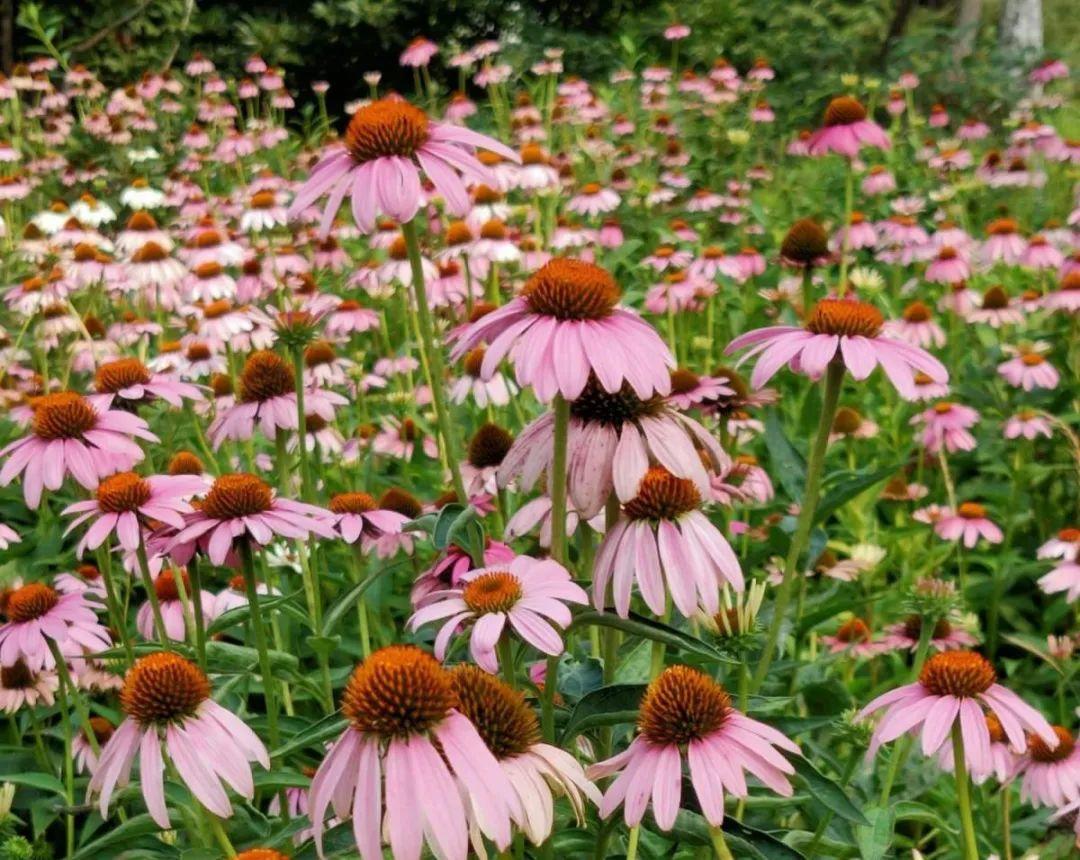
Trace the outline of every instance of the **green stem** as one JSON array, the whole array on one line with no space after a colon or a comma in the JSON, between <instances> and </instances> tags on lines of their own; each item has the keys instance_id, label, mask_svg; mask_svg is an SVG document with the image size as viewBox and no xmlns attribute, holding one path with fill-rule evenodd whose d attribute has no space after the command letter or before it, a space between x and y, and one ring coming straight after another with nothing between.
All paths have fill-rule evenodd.
<instances>
[{"instance_id":1,"label":"green stem","mask_svg":"<svg viewBox=\"0 0 1080 860\"><path fill-rule=\"evenodd\" d=\"M496 646L497 650L500 667L505 683L513 689L517 687L514 669L514 661L513 657L512 644L508 634L504 633L500 638Z\"/></svg>"},{"instance_id":2,"label":"green stem","mask_svg":"<svg viewBox=\"0 0 1080 860\"><path fill-rule=\"evenodd\" d=\"M251 622L257 649L266 703L268 731L271 749L276 749L280 744L278 721L276 686L277 682L271 667L264 623L259 602L251 545L245 538L238 542L242 570L248 602Z\"/></svg>"},{"instance_id":3,"label":"green stem","mask_svg":"<svg viewBox=\"0 0 1080 860\"><path fill-rule=\"evenodd\" d=\"M727 844L722 829L716 825L710 828L710 835L715 855L720 860L735 860Z\"/></svg>"},{"instance_id":4,"label":"green stem","mask_svg":"<svg viewBox=\"0 0 1080 860\"><path fill-rule=\"evenodd\" d=\"M195 640L197 661L201 669L206 669L206 628L201 597L202 593L202 587L201 574L198 556L196 553L188 563L188 571L193 595L192 608L194 618Z\"/></svg>"},{"instance_id":5,"label":"green stem","mask_svg":"<svg viewBox=\"0 0 1080 860\"><path fill-rule=\"evenodd\" d=\"M1011 785L1008 782L1001 787L1002 809L1002 828L1003 848L1002 857L1006 860L1013 860L1013 853L1011 841Z\"/></svg>"},{"instance_id":6,"label":"green stem","mask_svg":"<svg viewBox=\"0 0 1080 860\"><path fill-rule=\"evenodd\" d=\"M848 255L850 244L851 218L853 207L854 181L854 171L850 160L845 160L846 165L845 186L845 202L844 231L842 235L842 241L839 280L838 288L841 297L846 295L848 287L847 283Z\"/></svg>"},{"instance_id":7,"label":"green stem","mask_svg":"<svg viewBox=\"0 0 1080 860\"><path fill-rule=\"evenodd\" d=\"M978 851L971 806L970 788L965 757L964 745L959 721L955 721L952 728L952 739L954 758L954 773L956 785L958 807L961 820L964 846L964 860L978 860Z\"/></svg>"},{"instance_id":8,"label":"green stem","mask_svg":"<svg viewBox=\"0 0 1080 860\"><path fill-rule=\"evenodd\" d=\"M807 466L806 486L795 529L786 559L782 582L778 590L772 618L764 647L751 684L751 691L755 693L760 690L772 661L779 641L787 609L791 599L795 575L800 558L807 545L818 501L828 438L839 400L845 369L841 361L833 361L828 367L824 383L823 400L817 428L817 433Z\"/></svg>"},{"instance_id":9,"label":"green stem","mask_svg":"<svg viewBox=\"0 0 1080 860\"><path fill-rule=\"evenodd\" d=\"M813 280L812 267L808 266L803 270L801 293L802 297L803 319L808 318L813 306L812 290L813 288Z\"/></svg>"},{"instance_id":10,"label":"green stem","mask_svg":"<svg viewBox=\"0 0 1080 860\"><path fill-rule=\"evenodd\" d=\"M137 548L137 560L143 585L150 603L155 632L160 643L167 649L171 649L172 645L166 631L161 610L153 580L150 573L148 560L143 536L140 529L139 544Z\"/></svg>"},{"instance_id":11,"label":"green stem","mask_svg":"<svg viewBox=\"0 0 1080 860\"><path fill-rule=\"evenodd\" d=\"M295 386L297 401L298 435L298 451L300 467L301 489L301 497L305 502L309 502L313 499L312 492L308 454L306 444L307 426L305 400L304 375L304 349L298 345L293 351Z\"/></svg>"},{"instance_id":12,"label":"green stem","mask_svg":"<svg viewBox=\"0 0 1080 860\"><path fill-rule=\"evenodd\" d=\"M554 430L552 470L549 480L552 505L551 512L552 533L551 542L551 553L553 558L565 566L567 562L566 529L567 499L567 445L570 411L569 403L560 394L556 394L553 406L554 412Z\"/></svg>"},{"instance_id":13,"label":"green stem","mask_svg":"<svg viewBox=\"0 0 1080 860\"><path fill-rule=\"evenodd\" d=\"M435 342L434 327L426 292L418 237L414 220L402 225L402 234L404 238L412 272L412 287L415 300L421 338L421 346L426 358L426 367L444 455L458 500L465 505L468 501L457 458L458 446L456 431L444 393L445 371L441 349Z\"/></svg>"},{"instance_id":14,"label":"green stem","mask_svg":"<svg viewBox=\"0 0 1080 860\"><path fill-rule=\"evenodd\" d=\"M546 662L546 669L544 685L541 694L541 725L543 737L550 743L554 743L555 739L554 706L554 698L556 689L559 664L559 657L548 656Z\"/></svg>"},{"instance_id":15,"label":"green stem","mask_svg":"<svg viewBox=\"0 0 1080 860\"><path fill-rule=\"evenodd\" d=\"M60 676L59 695L59 710L63 733L64 747L63 764L65 799L68 810L65 820L66 828L66 857L73 857L75 844L74 793L74 779L72 745L72 729L68 705L69 678L63 656L53 640L49 639L48 643L59 669L64 668ZM86 725L88 736L92 736L94 732Z\"/></svg>"},{"instance_id":16,"label":"green stem","mask_svg":"<svg viewBox=\"0 0 1080 860\"><path fill-rule=\"evenodd\" d=\"M640 833L640 825L635 825L630 829L629 833L626 857L626 860L636 860Z\"/></svg>"},{"instance_id":17,"label":"green stem","mask_svg":"<svg viewBox=\"0 0 1080 860\"><path fill-rule=\"evenodd\" d=\"M224 828L221 820L215 815L201 806L201 804L196 804L215 839L224 853L224 857L229 858L236 856L236 851L229 839L228 835Z\"/></svg>"}]
</instances>

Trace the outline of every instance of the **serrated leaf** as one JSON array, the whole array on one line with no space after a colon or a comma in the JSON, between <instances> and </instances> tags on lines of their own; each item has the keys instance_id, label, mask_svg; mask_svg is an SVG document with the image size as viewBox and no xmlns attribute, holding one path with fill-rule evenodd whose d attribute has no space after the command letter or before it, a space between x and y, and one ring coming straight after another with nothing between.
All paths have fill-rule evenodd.
<instances>
[{"instance_id":1,"label":"serrated leaf","mask_svg":"<svg viewBox=\"0 0 1080 860\"><path fill-rule=\"evenodd\" d=\"M832 812L837 816L859 825L869 826L869 822L863 814L848 797L844 789L832 780L826 777L806 758L799 756L790 756L790 760L800 778L806 783L811 797L814 801Z\"/></svg>"},{"instance_id":2,"label":"serrated leaf","mask_svg":"<svg viewBox=\"0 0 1080 860\"><path fill-rule=\"evenodd\" d=\"M647 688L647 684L617 684L603 687L585 695L574 708L564 727L560 742L563 746L583 731L597 726L631 722L636 718L641 699Z\"/></svg>"}]
</instances>

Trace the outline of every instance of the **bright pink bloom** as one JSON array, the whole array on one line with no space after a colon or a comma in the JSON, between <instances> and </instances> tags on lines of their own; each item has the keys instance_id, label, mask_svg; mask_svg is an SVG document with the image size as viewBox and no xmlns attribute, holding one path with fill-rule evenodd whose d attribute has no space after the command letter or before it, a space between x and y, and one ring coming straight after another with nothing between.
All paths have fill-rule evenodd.
<instances>
[{"instance_id":1,"label":"bright pink bloom","mask_svg":"<svg viewBox=\"0 0 1080 860\"><path fill-rule=\"evenodd\" d=\"M294 219L323 194L330 194L320 225L320 238L326 237L344 197L351 196L353 216L357 227L365 233L373 232L380 212L403 224L412 220L425 199L420 176L422 170L452 213L460 217L468 213L472 202L460 175L493 186L497 183L491 172L476 159L474 148L486 149L518 164L519 154L495 140L461 126L432 122L422 110L398 98L385 99L359 107L350 121L343 147L335 148L318 163L288 209L289 219Z\"/></svg>"},{"instance_id":2,"label":"bright pink bloom","mask_svg":"<svg viewBox=\"0 0 1080 860\"><path fill-rule=\"evenodd\" d=\"M955 650L976 646L978 640L972 634L945 618L941 618L935 623L929 642L930 646L938 651ZM918 615L912 615L903 621L886 627L885 645L889 649L914 651L918 648L922 627L922 618Z\"/></svg>"},{"instance_id":3,"label":"bright pink bloom","mask_svg":"<svg viewBox=\"0 0 1080 860\"><path fill-rule=\"evenodd\" d=\"M929 453L936 453L943 448L949 452L974 450L977 441L967 429L979 422L979 413L970 407L947 401L940 401L930 408L912 418L910 423L914 425L920 424L924 425L921 441Z\"/></svg>"},{"instance_id":4,"label":"bright pink bloom","mask_svg":"<svg viewBox=\"0 0 1080 860\"><path fill-rule=\"evenodd\" d=\"M520 820L523 813L513 785L470 721L457 710L450 674L430 655L413 646L396 645L378 650L357 667L344 690L342 710L350 723L325 756L314 777L309 794L310 817L320 858L326 812L331 806L338 819L350 818L361 860L382 860L384 835L393 856L405 860L419 860L425 841L434 854L447 860L465 860L469 850L469 831L475 827L503 851L511 842L511 819Z\"/></svg>"},{"instance_id":5,"label":"bright pink bloom","mask_svg":"<svg viewBox=\"0 0 1080 860\"><path fill-rule=\"evenodd\" d=\"M1080 600L1080 564L1075 561L1066 561L1059 564L1052 570L1038 580L1039 587L1046 593L1051 594L1064 592L1067 600L1071 603Z\"/></svg>"},{"instance_id":6,"label":"bright pink bloom","mask_svg":"<svg viewBox=\"0 0 1080 860\"><path fill-rule=\"evenodd\" d=\"M821 156L833 151L849 158L855 158L863 145L886 150L890 148L889 138L883 129L867 117L866 109L856 100L850 97L842 96L832 100L826 108L823 127L814 132L808 141L808 150L812 156Z\"/></svg>"},{"instance_id":7,"label":"bright pink bloom","mask_svg":"<svg viewBox=\"0 0 1080 860\"><path fill-rule=\"evenodd\" d=\"M1062 726L1053 726L1057 739L1057 746L1048 746L1039 735L1030 736L1027 753L1022 762L1023 774L1020 793L1021 799L1037 807L1042 806L1060 807L1070 802L1080 800L1080 750L1071 732Z\"/></svg>"},{"instance_id":8,"label":"bright pink bloom","mask_svg":"<svg viewBox=\"0 0 1080 860\"><path fill-rule=\"evenodd\" d=\"M998 365L997 371L1010 385L1028 391L1038 388L1045 389L1055 389L1060 381L1060 375L1054 366L1039 352L1032 350L1022 350L1018 355Z\"/></svg>"},{"instance_id":9,"label":"bright pink bloom","mask_svg":"<svg viewBox=\"0 0 1080 860\"><path fill-rule=\"evenodd\" d=\"M31 434L7 445L0 453L6 460L0 472L0 486L5 486L18 475L23 474L24 498L28 507L35 509L40 504L43 488L58 490L68 472L86 489L96 489L100 478L118 471L128 470L145 457L141 448L132 440L132 436L151 442L158 442L159 438L149 431L146 421L128 412L110 409L105 405L96 406L75 392L59 392L41 397L32 402Z\"/></svg>"},{"instance_id":10,"label":"bright pink bloom","mask_svg":"<svg viewBox=\"0 0 1080 860\"><path fill-rule=\"evenodd\" d=\"M897 688L874 699L858 714L861 719L883 708L887 712L874 731L869 753L872 757L883 743L889 742L908 732L921 734L921 748L924 755L931 756L938 752L947 741L954 726L958 721L964 744L966 763L972 773L985 773L992 769L991 739L983 709L997 717L1010 743L1017 752L1024 752L1028 746L1026 731L1035 732L1048 746L1057 747L1058 739L1053 729L1043 716L1014 693L996 682L996 673L988 661L976 652L959 650L936 653L926 660L917 682Z\"/></svg>"},{"instance_id":11,"label":"bright pink bloom","mask_svg":"<svg viewBox=\"0 0 1080 860\"><path fill-rule=\"evenodd\" d=\"M1058 558L1074 562L1080 560L1080 529L1070 527L1061 529L1056 536L1042 544L1037 551L1037 558L1042 559Z\"/></svg>"},{"instance_id":12,"label":"bright pink bloom","mask_svg":"<svg viewBox=\"0 0 1080 860\"><path fill-rule=\"evenodd\" d=\"M78 592L62 594L44 583L34 582L15 589L7 595L4 610L7 621L0 626L0 666L11 667L22 661L31 672L54 668L56 663L48 641L55 643L61 654L68 657L110 649L112 642L108 630L99 623L92 603L88 602L86 594Z\"/></svg>"},{"instance_id":13,"label":"bright pink bloom","mask_svg":"<svg viewBox=\"0 0 1080 860\"><path fill-rule=\"evenodd\" d=\"M479 376L490 380L503 358L509 354L520 386L532 386L537 398L546 403L558 394L571 401L579 397L593 374L606 392L615 393L627 382L641 399L670 391L669 369L676 365L671 353L657 333L636 314L618 304L622 292L610 274L595 265L569 258L553 258L527 281L520 294L505 305L455 333L457 341L451 356L455 361L475 347L488 341Z\"/></svg>"},{"instance_id":14,"label":"bright pink bloom","mask_svg":"<svg viewBox=\"0 0 1080 860\"><path fill-rule=\"evenodd\" d=\"M304 541L311 533L330 539L337 537L329 512L316 506L277 497L271 487L255 475L244 473L232 473L219 476L199 503L195 512L184 516L184 528L164 530L160 536L162 551L171 555L176 564L187 564L197 550L203 551L214 565L223 565L232 553L234 542L241 539L265 546L278 536Z\"/></svg>"},{"instance_id":15,"label":"bright pink bloom","mask_svg":"<svg viewBox=\"0 0 1080 860\"><path fill-rule=\"evenodd\" d=\"M1003 535L1001 529L987 517L985 508L980 504L972 502L965 502L960 504L956 512L947 509L934 526L936 534L944 540L962 541L967 548L973 548L981 536L990 544L1002 543Z\"/></svg>"},{"instance_id":16,"label":"bright pink bloom","mask_svg":"<svg viewBox=\"0 0 1080 860\"><path fill-rule=\"evenodd\" d=\"M141 790L151 817L163 830L171 827L164 786L166 757L196 800L219 818L230 818L233 810L226 791L226 785L250 801L254 796L254 783L250 763L255 761L268 770L270 763L266 748L246 723L212 700L210 681L198 667L173 652L159 652L139 659L127 673L120 698L126 717L104 747L88 787L88 796L99 794L99 811L105 819L114 790L127 784L136 755L139 759Z\"/></svg>"},{"instance_id":17,"label":"bright pink bloom","mask_svg":"<svg viewBox=\"0 0 1080 860\"><path fill-rule=\"evenodd\" d=\"M639 732L626 750L587 769L588 777L596 779L618 774L604 795L600 807L600 815L607 818L621 805L626 826L638 826L651 800L654 819L661 830L671 830L682 803L683 765L684 755L693 788L705 820L714 827L723 824L725 793L744 799L748 795L746 774L755 777L780 796L789 797L794 793L789 780L796 770L780 751L793 755L802 755L798 746L778 731L735 710L726 691L706 674L679 664L668 668L650 685L643 699L638 720ZM694 721L691 715L709 714Z\"/></svg>"},{"instance_id":18,"label":"bright pink bloom","mask_svg":"<svg viewBox=\"0 0 1080 860\"><path fill-rule=\"evenodd\" d=\"M572 620L567 603L588 604L585 591L573 582L568 571L556 562L517 556L508 563L469 571L460 578L461 586L431 594L425 604L409 618L408 626L413 630L433 621L443 622L435 641L435 657L444 660L451 638L460 628L471 623L470 656L485 671L496 673L499 669L496 647L507 625L523 641L551 657L563 653L564 647L558 628L566 628Z\"/></svg>"},{"instance_id":19,"label":"bright pink bloom","mask_svg":"<svg viewBox=\"0 0 1080 860\"><path fill-rule=\"evenodd\" d=\"M143 478L133 472L121 472L104 479L100 484L93 499L73 504L62 510L63 515L78 514L65 531L65 535L86 522L93 521L75 549L80 557L86 549L95 550L114 532L121 547L130 552L136 551L140 543L141 530L148 520L156 520L178 528L184 528L184 519L182 515L194 512L188 500L207 489L207 481L200 476L182 475L178 476L158 475Z\"/></svg>"},{"instance_id":20,"label":"bright pink bloom","mask_svg":"<svg viewBox=\"0 0 1080 860\"><path fill-rule=\"evenodd\" d=\"M468 553L456 544L451 544L446 550L444 555L419 575L413 585L409 598L415 610L429 603L432 595L450 589L458 588L465 574L473 569L473 562ZM508 545L498 541L488 540L484 549L483 565L487 567L494 567L507 564L515 558L516 554Z\"/></svg>"},{"instance_id":21,"label":"bright pink bloom","mask_svg":"<svg viewBox=\"0 0 1080 860\"><path fill-rule=\"evenodd\" d=\"M755 330L735 338L724 351L728 353L751 346L739 363L760 355L751 376L751 384L759 389L786 363L793 370L817 380L832 360L841 360L856 380L866 379L879 363L887 376L903 397L912 398L915 393L914 375L919 370L940 384L948 381L948 372L940 362L928 353L907 343L883 335L884 317L871 305L851 298L829 298L816 303L804 327L774 326Z\"/></svg>"}]
</instances>

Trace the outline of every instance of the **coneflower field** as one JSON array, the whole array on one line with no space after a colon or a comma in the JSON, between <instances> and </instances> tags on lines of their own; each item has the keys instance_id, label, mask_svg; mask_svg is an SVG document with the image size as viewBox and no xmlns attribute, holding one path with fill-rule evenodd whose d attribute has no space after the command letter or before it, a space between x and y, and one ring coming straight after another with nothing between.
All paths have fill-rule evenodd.
<instances>
[{"instance_id":1,"label":"coneflower field","mask_svg":"<svg viewBox=\"0 0 1080 860\"><path fill-rule=\"evenodd\" d=\"M1071 858L1080 850L1080 627L1080 126L1066 62L1039 58L1012 77L1008 101L983 115L950 106L913 72L878 78L821 69L834 94L785 117L784 75L762 54L753 64L689 59L690 26L656 21L662 52L600 76L580 76L558 49L515 64L497 39L466 45L415 37L394 69L371 70L334 110L324 83L302 89L257 55L233 69L195 51L129 81L113 81L44 42L0 79L0 850L2 860L397 858L764 858Z\"/></svg>"}]
</instances>

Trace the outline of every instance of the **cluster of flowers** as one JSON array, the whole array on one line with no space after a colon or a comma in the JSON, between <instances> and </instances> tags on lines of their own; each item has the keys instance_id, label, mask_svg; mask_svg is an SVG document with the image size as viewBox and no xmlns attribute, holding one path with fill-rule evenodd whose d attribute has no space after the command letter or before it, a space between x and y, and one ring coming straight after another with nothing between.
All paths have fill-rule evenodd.
<instances>
[{"instance_id":1,"label":"cluster of flowers","mask_svg":"<svg viewBox=\"0 0 1080 860\"><path fill-rule=\"evenodd\" d=\"M315 139L302 140L282 122L293 103L282 72L253 57L239 80L222 78L206 56L111 91L89 70L39 58L0 83L4 265L0 550L13 560L0 599L0 702L18 732L60 718L68 854L74 846L76 770L104 818L134 773L149 816L163 830L174 826L178 782L191 793L198 837L239 858L269 860L340 827L363 857L458 859L533 844L550 857L562 821L623 815L627 857L648 825L677 840L679 810L702 816L717 855L728 858L724 815L743 820L749 778L789 798L804 750L750 694L799 690L801 668L837 675L864 701L845 743L878 711L868 751L902 738L954 776L963 857L980 854L968 782L1021 783L1020 800L1080 822L1080 756L1068 726L1051 724L1027 699L1055 701L1064 724L1071 673L998 684L1003 623L1028 630L1022 611L1000 612L1011 589L1031 600L1080 602L1080 530L1047 520L1075 502L1076 441L1059 388L1080 369L1080 207L1054 223L1029 198L1074 172L1080 151L1048 122L1062 101L1043 87L1069 75L1060 62L1039 66L1000 151L981 120L955 125L942 105L917 116L918 78L903 74L879 111L848 94L830 100L816 131L783 130L764 96L776 75L764 59L742 74L720 57L706 73L656 66L613 73L610 88L565 76L557 50L519 75L488 41L446 59L487 101L441 97L428 72L440 46L418 38L400 56L418 75L415 99L380 92L377 72L339 137L322 112ZM792 178L750 159L751 142L779 143L784 173L835 180L845 204L826 219L787 218ZM1014 553L1028 540L1052 571L1023 582L987 546ZM269 837L226 826L234 794L276 821ZM589 666L602 676L584 692L623 697L591 725L573 708ZM1039 650L1055 669L1078 643L1065 612ZM805 430L818 420L805 462L785 436L784 423ZM907 750L893 752L883 804ZM466 127L483 109L496 136ZM719 178L711 162L716 146L731 159ZM809 857L831 824L814 822ZM691 30L674 24L663 35L678 44ZM252 765L276 772L259 790ZM37 765L57 769L39 742ZM603 857L612 830L588 851Z\"/></svg>"}]
</instances>

